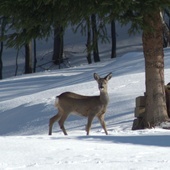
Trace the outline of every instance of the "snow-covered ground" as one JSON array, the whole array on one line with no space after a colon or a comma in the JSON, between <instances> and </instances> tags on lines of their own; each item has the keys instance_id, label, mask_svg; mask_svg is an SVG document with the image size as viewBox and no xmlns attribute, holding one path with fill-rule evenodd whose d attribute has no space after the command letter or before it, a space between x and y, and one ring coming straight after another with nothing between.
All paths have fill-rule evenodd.
<instances>
[{"instance_id":1,"label":"snow-covered ground","mask_svg":"<svg viewBox=\"0 0 170 170\"><path fill-rule=\"evenodd\" d=\"M143 94L145 90L145 79L143 53L137 50L136 52L131 52L127 53L122 56L112 60L108 58L103 59L102 62L90 65L85 64L59 70L54 70L8 78L0 81L0 161L0 170L9 170L14 169L18 170L22 169L35 170L39 169L42 170L53 169L62 170L114 170L162 170L168 170L170 166L170 131L159 128L134 131L131 130L134 117L135 98ZM54 102L55 96L65 91L70 91L85 95L95 95L99 94L97 84L93 78L94 71L103 77L111 71L113 76L108 85L108 90L110 98L110 102L107 110L105 119L109 135L105 135L97 119L93 121L92 127L90 132L90 136L86 136L85 130L86 118L78 117L72 115L66 120L65 126L69 136L64 136L56 122L53 128L53 135L48 137L48 126L49 118L56 114L57 110L54 107ZM165 78L167 84L170 80L170 49L165 49ZM73 48L79 50L76 44ZM103 47L103 51L108 48Z\"/></svg>"}]
</instances>

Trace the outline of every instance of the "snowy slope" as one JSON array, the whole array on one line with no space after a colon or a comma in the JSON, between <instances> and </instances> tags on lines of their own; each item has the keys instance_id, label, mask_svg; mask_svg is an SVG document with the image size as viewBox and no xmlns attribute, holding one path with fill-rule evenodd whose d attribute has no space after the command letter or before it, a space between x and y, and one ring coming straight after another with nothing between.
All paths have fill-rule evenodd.
<instances>
[{"instance_id":1,"label":"snowy slope","mask_svg":"<svg viewBox=\"0 0 170 170\"><path fill-rule=\"evenodd\" d=\"M149 130L132 131L131 129L134 116L135 98L145 92L145 80L143 54L140 52L132 52L124 55L114 60L108 59L100 63L89 65L78 66L60 70L56 70L5 79L0 82L0 166L0 170L15 169L36 169L78 170L89 169L100 170L111 169L122 170L161 169L168 170L170 165L170 131L158 128ZM85 95L96 95L99 93L96 82L92 79L94 71L103 76L110 72L113 72L113 78L109 81L108 88L110 99L106 116L106 123L109 135L105 135L97 119L94 120L89 136L85 136L85 130L86 119L80 117L72 116L66 121L65 126L68 132L68 136L64 136L56 123L53 129L54 132L52 136L48 136L48 124L49 118L53 116L57 111L54 107L54 102L55 96L65 91L71 91ZM169 67L170 63L170 49L165 49L165 66L166 64L165 77L166 83L170 81L170 71Z\"/></svg>"}]
</instances>

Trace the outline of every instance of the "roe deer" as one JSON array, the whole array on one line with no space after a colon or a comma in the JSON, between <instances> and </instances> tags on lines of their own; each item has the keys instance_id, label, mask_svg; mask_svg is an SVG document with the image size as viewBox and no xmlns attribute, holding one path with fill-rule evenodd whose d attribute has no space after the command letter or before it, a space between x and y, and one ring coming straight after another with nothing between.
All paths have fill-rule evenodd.
<instances>
[{"instance_id":1,"label":"roe deer","mask_svg":"<svg viewBox=\"0 0 170 170\"><path fill-rule=\"evenodd\" d=\"M65 135L67 135L66 128L65 130L64 123L67 118L71 113L75 113L77 115L83 116L88 118L86 129L87 135L89 135L89 133L93 119L96 116L99 120L107 136L108 134L104 119L104 117L109 100L109 98L107 90L107 84L110 79L111 79L113 73L109 73L106 77L102 78L101 79L99 75L95 73L94 74L94 79L97 81L99 90L100 90L100 95L98 96L83 96L75 93L69 92L65 92L60 95L56 97L55 105L58 109L58 113L50 119L49 124L49 135L53 134L52 133L52 128L54 123L58 120L59 125Z\"/></svg>"}]
</instances>

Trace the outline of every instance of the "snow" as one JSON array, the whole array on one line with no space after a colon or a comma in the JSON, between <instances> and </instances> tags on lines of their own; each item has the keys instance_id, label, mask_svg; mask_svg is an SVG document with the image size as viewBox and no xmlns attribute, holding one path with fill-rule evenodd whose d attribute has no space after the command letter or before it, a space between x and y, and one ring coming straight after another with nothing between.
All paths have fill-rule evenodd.
<instances>
[{"instance_id":1,"label":"snow","mask_svg":"<svg viewBox=\"0 0 170 170\"><path fill-rule=\"evenodd\" d=\"M0 82L0 170L35 170L39 169L44 170L48 169L67 170L103 170L107 169L126 170L152 170L161 169L168 170L170 165L170 131L159 128L133 131L131 130L134 117L135 97L142 95L145 91L145 78L143 53L134 46L132 48L134 52L127 52L115 59L103 58L102 62L90 65L84 64L78 66L77 58L82 54L78 45L77 50L81 54L74 54L73 58L77 64L69 68L53 70L7 78ZM106 136L97 119L94 120L92 126L89 137L85 132L86 118L79 117L71 115L65 122L65 126L69 136L64 136L57 123L53 126L53 135L48 137L48 124L50 117L54 116L57 111L54 106L55 96L65 91L70 91L85 95L95 95L99 94L97 84L93 78L94 71L103 77L111 71L113 76L108 85L108 89L110 100L105 118L109 135ZM165 49L165 80L168 84L170 77L170 57L170 48ZM102 50L107 52L109 48L105 46ZM76 44L73 48L76 49Z\"/></svg>"}]
</instances>

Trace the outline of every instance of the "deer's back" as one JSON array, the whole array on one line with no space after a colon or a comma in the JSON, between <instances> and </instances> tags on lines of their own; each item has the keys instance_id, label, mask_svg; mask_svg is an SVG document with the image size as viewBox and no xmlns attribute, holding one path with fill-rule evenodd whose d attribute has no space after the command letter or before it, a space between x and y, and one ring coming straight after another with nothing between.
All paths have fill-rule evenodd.
<instances>
[{"instance_id":1,"label":"deer's back","mask_svg":"<svg viewBox=\"0 0 170 170\"><path fill-rule=\"evenodd\" d=\"M84 116L88 116L90 114L96 114L101 111L103 107L104 108L100 100L100 96L85 96L70 92L67 92L63 93L56 98L58 98L58 102L57 105L58 109L59 109L64 112L71 113L71 112L76 114L79 115Z\"/></svg>"}]
</instances>

